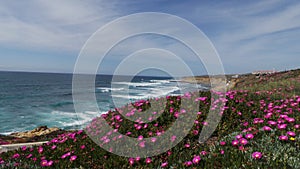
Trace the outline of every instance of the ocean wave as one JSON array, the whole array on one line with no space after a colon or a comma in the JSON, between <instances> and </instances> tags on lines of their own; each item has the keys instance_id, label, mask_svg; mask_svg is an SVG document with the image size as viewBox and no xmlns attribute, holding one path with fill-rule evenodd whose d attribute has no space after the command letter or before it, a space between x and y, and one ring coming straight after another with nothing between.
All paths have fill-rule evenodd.
<instances>
[{"instance_id":1,"label":"ocean wave","mask_svg":"<svg viewBox=\"0 0 300 169\"><path fill-rule=\"evenodd\" d=\"M105 92L116 91L120 91L125 89L123 88L116 88L102 87L97 87L96 89L100 90L101 92Z\"/></svg>"}]
</instances>

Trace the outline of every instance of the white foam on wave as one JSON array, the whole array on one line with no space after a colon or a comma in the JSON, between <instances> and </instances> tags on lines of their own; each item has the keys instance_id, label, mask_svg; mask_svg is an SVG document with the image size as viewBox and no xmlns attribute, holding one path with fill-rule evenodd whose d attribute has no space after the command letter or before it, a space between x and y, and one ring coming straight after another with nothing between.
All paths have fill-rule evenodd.
<instances>
[{"instance_id":1,"label":"white foam on wave","mask_svg":"<svg viewBox=\"0 0 300 169\"><path fill-rule=\"evenodd\" d=\"M50 113L56 116L60 116L59 117L58 119L55 118L57 123L58 122L61 126L62 128L64 127L81 126L88 124L88 122L92 121L92 119L100 115L108 112L104 111L106 112L98 112L88 111L76 113L74 112L66 112L58 111L54 111Z\"/></svg>"},{"instance_id":2,"label":"white foam on wave","mask_svg":"<svg viewBox=\"0 0 300 169\"><path fill-rule=\"evenodd\" d=\"M113 82L113 84L124 85L136 87L141 87L152 86L156 86L162 84L160 83L159 83L155 82L157 83L147 82Z\"/></svg>"},{"instance_id":3,"label":"white foam on wave","mask_svg":"<svg viewBox=\"0 0 300 169\"><path fill-rule=\"evenodd\" d=\"M105 92L116 91L120 91L125 89L123 88L116 88L102 87L99 87L95 88L102 91L100 92Z\"/></svg>"},{"instance_id":4,"label":"white foam on wave","mask_svg":"<svg viewBox=\"0 0 300 169\"><path fill-rule=\"evenodd\" d=\"M125 93L127 94L117 94L111 96L113 97L121 98L125 99L134 100L144 99L160 97L165 96L176 91L180 90L180 88L176 86L168 86L164 87L154 88L149 88L146 90L140 90L139 94L135 95L131 94L132 95Z\"/></svg>"}]
</instances>

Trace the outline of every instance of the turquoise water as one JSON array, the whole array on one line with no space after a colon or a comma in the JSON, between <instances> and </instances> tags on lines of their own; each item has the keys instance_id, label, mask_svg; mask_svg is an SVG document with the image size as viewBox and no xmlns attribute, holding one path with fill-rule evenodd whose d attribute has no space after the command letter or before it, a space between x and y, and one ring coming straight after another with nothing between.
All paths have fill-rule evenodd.
<instances>
[{"instance_id":1,"label":"turquoise water","mask_svg":"<svg viewBox=\"0 0 300 169\"><path fill-rule=\"evenodd\" d=\"M186 91L195 90L195 85L184 83L180 83L171 78L161 77L149 77L141 76L135 77L130 81L121 80L127 78L121 78L116 82L111 83L112 76L108 75L97 75L95 82L95 92L100 112L87 111L75 113L72 95L72 74L37 73L11 72L0 72L0 133L4 134L8 134L12 132L31 130L42 125L46 125L49 127L57 127L67 129L83 128L92 118L100 115L115 107L115 103L118 102L118 105L123 104L137 100L163 96L168 95L175 95ZM117 99L113 101L112 96Z\"/></svg>"}]
</instances>

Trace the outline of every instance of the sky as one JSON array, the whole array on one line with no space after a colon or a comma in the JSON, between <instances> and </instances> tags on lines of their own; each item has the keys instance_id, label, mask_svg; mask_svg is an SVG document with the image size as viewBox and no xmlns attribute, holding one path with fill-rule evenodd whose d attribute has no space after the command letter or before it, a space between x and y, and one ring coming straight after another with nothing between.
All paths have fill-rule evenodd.
<instances>
[{"instance_id":1,"label":"sky","mask_svg":"<svg viewBox=\"0 0 300 169\"><path fill-rule=\"evenodd\" d=\"M100 29L107 24L127 15L144 12L157 12L169 14L182 18L194 25L207 37L219 55L225 73L230 74L251 72L257 70L270 70L274 69L279 71L299 68L300 55L300 1L280 1L276 0L268 1L207 1L189 0L185 1L175 0L154 0L150 1L140 0L125 1L121 0L63 0L40 1L36 0L20 1L2 1L0 7L0 70L7 71L25 71L73 73L79 55L89 40ZM169 74L168 70L179 75L186 75L178 65L178 58L197 75L207 74L206 63L198 59L194 53L176 39L156 34L144 34L130 37L115 45L99 64L98 73L105 74L114 74L121 63L134 65L138 64L155 65L162 63L167 64L165 71L153 66L158 70L149 71L155 74L159 71ZM168 33L179 31L191 41L197 43L197 36L188 30L182 29L175 24L168 28L163 27L160 18L144 24L141 18L138 22L124 22L115 29L110 29L110 33L103 37L99 37L97 44L92 47L95 51L106 51L105 45L118 35L128 33L132 30L146 29L153 26L157 29L161 28L163 32ZM140 59L123 62L127 56L138 55ZM87 61L84 69L88 70L90 66ZM88 57L99 57L95 54ZM133 69L135 66L126 66ZM172 53L179 57L173 57ZM148 53L151 48L153 52Z\"/></svg>"}]
</instances>

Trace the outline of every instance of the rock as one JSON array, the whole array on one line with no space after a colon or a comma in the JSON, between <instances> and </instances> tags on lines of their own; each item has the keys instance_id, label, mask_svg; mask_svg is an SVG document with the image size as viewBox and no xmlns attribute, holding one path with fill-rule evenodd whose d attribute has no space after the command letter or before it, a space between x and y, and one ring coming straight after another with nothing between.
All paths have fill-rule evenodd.
<instances>
[{"instance_id":1,"label":"rock","mask_svg":"<svg viewBox=\"0 0 300 169\"><path fill-rule=\"evenodd\" d=\"M49 128L46 126L41 126L37 128L30 131L23 132L19 132L10 134L12 136L20 138L32 138L38 136L46 135L60 130L60 129L55 127L51 128Z\"/></svg>"}]
</instances>

